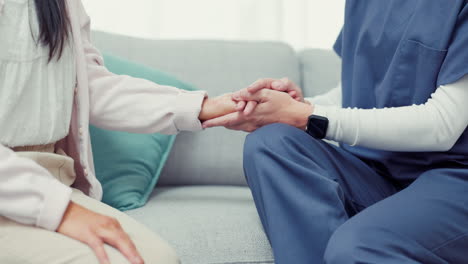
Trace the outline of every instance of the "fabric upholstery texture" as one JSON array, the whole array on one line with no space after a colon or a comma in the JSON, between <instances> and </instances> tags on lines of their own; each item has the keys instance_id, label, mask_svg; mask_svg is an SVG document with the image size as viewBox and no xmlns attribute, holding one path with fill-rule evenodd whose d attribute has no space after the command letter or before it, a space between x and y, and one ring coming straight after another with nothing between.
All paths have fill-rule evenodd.
<instances>
[{"instance_id":1,"label":"fabric upholstery texture","mask_svg":"<svg viewBox=\"0 0 468 264\"><path fill-rule=\"evenodd\" d=\"M153 230L158 230L158 234L171 244L177 251L183 263L197 264L240 263L273 263L270 248L260 222L249 190L244 187L222 186L191 186L187 187L158 188L152 195L146 207L126 212L130 215Z\"/></svg>"}]
</instances>

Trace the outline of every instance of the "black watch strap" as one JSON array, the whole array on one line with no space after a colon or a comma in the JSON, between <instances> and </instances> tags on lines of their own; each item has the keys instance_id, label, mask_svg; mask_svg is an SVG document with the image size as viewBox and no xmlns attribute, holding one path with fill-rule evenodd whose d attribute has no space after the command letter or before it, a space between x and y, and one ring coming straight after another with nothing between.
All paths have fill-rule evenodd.
<instances>
[{"instance_id":1,"label":"black watch strap","mask_svg":"<svg viewBox=\"0 0 468 264\"><path fill-rule=\"evenodd\" d=\"M318 139L324 139L326 136L328 128L329 122L328 118L322 116L312 115L310 116L309 117L306 132L311 136Z\"/></svg>"}]
</instances>

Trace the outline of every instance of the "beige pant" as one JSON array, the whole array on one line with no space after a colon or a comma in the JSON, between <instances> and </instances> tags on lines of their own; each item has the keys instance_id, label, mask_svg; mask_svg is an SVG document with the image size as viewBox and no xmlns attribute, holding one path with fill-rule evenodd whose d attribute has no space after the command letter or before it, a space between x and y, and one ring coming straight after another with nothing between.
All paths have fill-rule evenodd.
<instances>
[{"instance_id":1,"label":"beige pant","mask_svg":"<svg viewBox=\"0 0 468 264\"><path fill-rule=\"evenodd\" d=\"M0 264L97 264L98 261L93 252L87 245L58 233L31 226L22 225L0 216ZM136 245L146 264L174 264L180 263L173 249L165 242L155 234L125 214L87 196L77 189L73 189L72 201L94 211L117 219ZM18 152L19 155L33 159L39 164L47 169L64 184L71 185L74 180L73 160L67 156L50 153L50 151L40 152L28 152ZM112 264L130 263L117 250L110 246L105 247Z\"/></svg>"}]
</instances>

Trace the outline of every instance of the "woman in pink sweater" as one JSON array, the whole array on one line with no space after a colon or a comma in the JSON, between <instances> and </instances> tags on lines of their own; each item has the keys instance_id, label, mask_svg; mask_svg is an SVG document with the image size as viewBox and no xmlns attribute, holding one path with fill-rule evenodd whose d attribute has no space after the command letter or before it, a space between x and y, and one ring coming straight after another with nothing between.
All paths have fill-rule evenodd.
<instances>
[{"instance_id":1,"label":"woman in pink sweater","mask_svg":"<svg viewBox=\"0 0 468 264\"><path fill-rule=\"evenodd\" d=\"M204 91L188 92L172 87L162 86L145 80L111 74L103 65L103 58L90 42L90 21L80 0L0 0L0 228L0 263L145 263L178 263L175 253L165 242L125 215L99 202L102 196L101 184L95 179L88 127L90 123L101 128L140 133L159 133L173 134L183 131L196 131L202 129L200 120L205 120L234 111L235 104L228 95L209 100Z\"/></svg>"}]
</instances>

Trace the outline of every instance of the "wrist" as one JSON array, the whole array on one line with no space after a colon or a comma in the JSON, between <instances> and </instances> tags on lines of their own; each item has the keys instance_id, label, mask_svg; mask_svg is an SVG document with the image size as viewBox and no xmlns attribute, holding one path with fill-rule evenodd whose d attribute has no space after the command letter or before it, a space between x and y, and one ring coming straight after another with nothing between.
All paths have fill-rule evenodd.
<instances>
[{"instance_id":1,"label":"wrist","mask_svg":"<svg viewBox=\"0 0 468 264\"><path fill-rule=\"evenodd\" d=\"M299 103L298 102L297 107L291 108L292 112L288 113L289 118L289 122L287 122L288 124L298 128L302 130L305 130L307 126L308 120L310 115L312 115L314 111L314 107L312 104L304 103Z\"/></svg>"},{"instance_id":2,"label":"wrist","mask_svg":"<svg viewBox=\"0 0 468 264\"><path fill-rule=\"evenodd\" d=\"M236 102L232 101L230 94L226 94L215 98L206 98L203 102L201 111L199 117L200 121L204 121L219 117L236 111Z\"/></svg>"},{"instance_id":3,"label":"wrist","mask_svg":"<svg viewBox=\"0 0 468 264\"><path fill-rule=\"evenodd\" d=\"M203 99L201 110L199 116L199 120L201 121L205 121L209 119L210 105L212 104L211 102L211 98L205 97L204 101Z\"/></svg>"}]
</instances>

